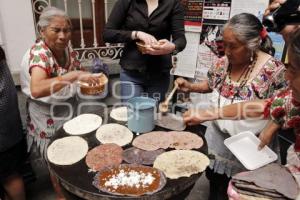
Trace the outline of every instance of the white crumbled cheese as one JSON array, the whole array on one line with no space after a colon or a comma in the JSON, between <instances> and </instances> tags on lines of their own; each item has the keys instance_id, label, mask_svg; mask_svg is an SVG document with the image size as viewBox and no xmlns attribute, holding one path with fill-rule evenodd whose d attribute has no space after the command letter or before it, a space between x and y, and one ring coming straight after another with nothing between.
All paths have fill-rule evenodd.
<instances>
[{"instance_id":1,"label":"white crumbled cheese","mask_svg":"<svg viewBox=\"0 0 300 200\"><path fill-rule=\"evenodd\" d=\"M143 184L145 185L149 185L153 182L154 178L152 175L153 174L148 173L144 179Z\"/></svg>"},{"instance_id":2,"label":"white crumbled cheese","mask_svg":"<svg viewBox=\"0 0 300 200\"><path fill-rule=\"evenodd\" d=\"M151 173L148 173L146 174L141 171L137 172L138 171L131 170L128 172L123 171L125 170L120 170L120 172L118 174L114 175L106 181L104 185L107 187L112 187L115 189L116 189L120 186L126 186L139 188L142 187L144 188L150 186L148 185L152 184L155 179L155 177L153 177Z\"/></svg>"}]
</instances>

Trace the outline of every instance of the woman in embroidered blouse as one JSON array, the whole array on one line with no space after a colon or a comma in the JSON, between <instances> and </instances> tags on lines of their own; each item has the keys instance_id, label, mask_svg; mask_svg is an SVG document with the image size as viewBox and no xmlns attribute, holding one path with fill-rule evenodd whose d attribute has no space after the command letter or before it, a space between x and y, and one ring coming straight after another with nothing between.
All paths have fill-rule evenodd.
<instances>
[{"instance_id":1,"label":"woman in embroidered blouse","mask_svg":"<svg viewBox=\"0 0 300 200\"><path fill-rule=\"evenodd\" d=\"M193 122L199 121L198 124L208 120L223 119L234 117L236 119L263 117L272 119L264 129L260 135L261 143L259 146L261 148L265 145L269 144L273 136L277 133L279 128L285 129L289 129L296 134L296 139L295 144L291 145L287 152L287 163L285 166L290 170L299 185L300 179L299 174L300 170L300 64L300 29L298 28L289 39L288 54L288 60L287 69L285 75L286 80L288 80L289 87L285 90L280 92L272 98L265 100L259 100L229 105L219 109L198 111L197 120L195 118ZM240 199L239 193L229 186L228 193L231 200Z\"/></svg>"},{"instance_id":2,"label":"woman in embroidered blouse","mask_svg":"<svg viewBox=\"0 0 300 200\"><path fill-rule=\"evenodd\" d=\"M278 129L281 128L286 129L293 128L294 132L296 135L295 147L295 151L300 152L300 64L300 29L297 30L291 40L288 50L288 55L289 61L285 75L286 78L289 82L289 87L286 91L281 92L274 97L267 101L264 112L265 117L270 117L272 120L264 130L259 138L262 140L260 147L269 144L274 134L276 134Z\"/></svg>"},{"instance_id":3,"label":"woman in embroidered blouse","mask_svg":"<svg viewBox=\"0 0 300 200\"><path fill-rule=\"evenodd\" d=\"M225 52L225 56L218 60L216 64L209 69L208 76L208 80L198 83L191 83L181 78L176 80L180 90L204 93L212 92L211 104L216 108L238 102L256 99L265 99L271 97L273 92L285 86L284 75L284 65L270 55L273 52L272 43L260 21L253 14L243 13L233 17L225 24L223 32L223 39ZM244 168L224 145L223 142L226 138L246 130L250 130L256 134L260 132L268 121L262 120L224 121L220 120L215 120L208 128L205 135L208 143L210 153L215 155L215 159L211 161L210 169L206 171L210 180L211 188L221 188L221 194L226 196L227 184L232 173L241 172ZM185 113L185 119L189 124L193 124L192 119L189 119L189 113ZM216 194L220 192L210 191L211 195ZM210 199L214 199L212 195Z\"/></svg>"},{"instance_id":4,"label":"woman in embroidered blouse","mask_svg":"<svg viewBox=\"0 0 300 200\"><path fill-rule=\"evenodd\" d=\"M97 83L97 77L93 76L89 73L81 71L80 63L76 57L76 52L71 49L68 45L71 37L71 21L65 12L54 7L49 7L44 9L37 24L41 38L27 51L23 58L21 75L20 75L22 90L29 98L27 100L27 125L29 149L34 141L40 151L42 157L46 159L46 149L51 137L55 132L68 118L73 116L74 110L76 105L76 101L74 97L75 92L73 82L79 79L92 83ZM58 195L56 199L64 199L55 181L52 177L54 187Z\"/></svg>"}]
</instances>

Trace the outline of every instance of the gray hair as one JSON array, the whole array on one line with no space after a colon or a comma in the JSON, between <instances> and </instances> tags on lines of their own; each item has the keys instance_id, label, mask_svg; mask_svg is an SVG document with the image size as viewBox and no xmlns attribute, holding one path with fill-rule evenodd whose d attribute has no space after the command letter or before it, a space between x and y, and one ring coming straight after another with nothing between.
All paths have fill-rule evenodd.
<instances>
[{"instance_id":1,"label":"gray hair","mask_svg":"<svg viewBox=\"0 0 300 200\"><path fill-rule=\"evenodd\" d=\"M255 16L249 13L242 13L234 16L224 25L224 29L226 28L230 28L238 39L239 40L247 45L248 49L252 51L261 50L269 54L273 55L275 51L275 50L272 45L272 41L269 36L262 38L260 33L262 32L264 28L262 24L259 19Z\"/></svg>"},{"instance_id":2,"label":"gray hair","mask_svg":"<svg viewBox=\"0 0 300 200\"><path fill-rule=\"evenodd\" d=\"M288 50L290 52L293 54L293 59L295 59L295 62L299 64L296 66L299 71L300 69L300 29L299 29L294 32L292 37L289 43Z\"/></svg>"},{"instance_id":3,"label":"gray hair","mask_svg":"<svg viewBox=\"0 0 300 200\"><path fill-rule=\"evenodd\" d=\"M45 7L39 18L39 20L37 24L38 28L39 31L44 28L45 28L50 24L51 20L53 20L54 17L62 17L66 19L70 25L71 26L72 26L71 21L69 17L64 11L59 9L55 7Z\"/></svg>"}]
</instances>

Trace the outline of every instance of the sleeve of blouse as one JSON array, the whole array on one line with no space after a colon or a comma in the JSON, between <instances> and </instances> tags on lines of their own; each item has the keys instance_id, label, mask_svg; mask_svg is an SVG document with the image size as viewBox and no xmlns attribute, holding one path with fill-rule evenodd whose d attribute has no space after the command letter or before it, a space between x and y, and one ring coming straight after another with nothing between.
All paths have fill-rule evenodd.
<instances>
[{"instance_id":1,"label":"sleeve of blouse","mask_svg":"<svg viewBox=\"0 0 300 200\"><path fill-rule=\"evenodd\" d=\"M285 68L283 64L279 61L273 58L270 58L270 60L266 62L259 74L254 78L252 83L252 87L257 97L261 99L271 98L272 97L280 91L285 89L287 85L287 83L284 78L284 74Z\"/></svg>"},{"instance_id":2,"label":"sleeve of blouse","mask_svg":"<svg viewBox=\"0 0 300 200\"><path fill-rule=\"evenodd\" d=\"M214 67L213 66L211 67L210 68L207 73L208 83L208 85L210 89L214 88Z\"/></svg>"},{"instance_id":3,"label":"sleeve of blouse","mask_svg":"<svg viewBox=\"0 0 300 200\"><path fill-rule=\"evenodd\" d=\"M131 34L132 31L125 30L121 30L128 11L130 4L130 0L118 0L114 5L104 29L103 34L103 39L105 42L118 43L122 43L132 41Z\"/></svg>"},{"instance_id":4,"label":"sleeve of blouse","mask_svg":"<svg viewBox=\"0 0 300 200\"><path fill-rule=\"evenodd\" d=\"M182 5L179 0L175 0L175 2L173 10L171 19L172 35L173 43L175 44L176 48L179 52L183 50L185 48L186 44L186 40L184 26L184 9Z\"/></svg>"},{"instance_id":5,"label":"sleeve of blouse","mask_svg":"<svg viewBox=\"0 0 300 200\"><path fill-rule=\"evenodd\" d=\"M29 71L30 75L31 73L32 68L37 67L38 67L44 70L50 78L50 71L51 67L49 58L46 53L41 46L36 45L31 49L30 53L29 62Z\"/></svg>"},{"instance_id":6,"label":"sleeve of blouse","mask_svg":"<svg viewBox=\"0 0 300 200\"><path fill-rule=\"evenodd\" d=\"M285 97L280 95L277 95L273 100L270 107L270 116L273 121L278 124L283 125L285 121L284 118L287 112L286 110L285 103Z\"/></svg>"},{"instance_id":7,"label":"sleeve of blouse","mask_svg":"<svg viewBox=\"0 0 300 200\"><path fill-rule=\"evenodd\" d=\"M276 70L273 77L274 83L274 90L279 91L280 89L280 91L286 88L288 84L287 85L287 81L285 79L285 65L279 61L274 61L277 66Z\"/></svg>"},{"instance_id":8,"label":"sleeve of blouse","mask_svg":"<svg viewBox=\"0 0 300 200\"><path fill-rule=\"evenodd\" d=\"M208 85L210 89L214 89L216 87L221 83L223 75L222 74L222 70L224 70L225 64L225 62L223 58L220 58L211 66L207 73L208 81Z\"/></svg>"}]
</instances>

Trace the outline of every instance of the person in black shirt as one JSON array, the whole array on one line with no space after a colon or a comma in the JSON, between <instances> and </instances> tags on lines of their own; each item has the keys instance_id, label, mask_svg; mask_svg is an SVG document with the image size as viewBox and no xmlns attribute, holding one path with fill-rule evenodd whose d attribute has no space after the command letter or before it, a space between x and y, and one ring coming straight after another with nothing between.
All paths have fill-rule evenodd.
<instances>
[{"instance_id":1,"label":"person in black shirt","mask_svg":"<svg viewBox=\"0 0 300 200\"><path fill-rule=\"evenodd\" d=\"M171 55L181 51L186 47L186 39L184 33L184 10L179 0L118 0L115 4L104 30L103 38L105 42L116 43L125 43L122 56L120 60L121 70L120 76L121 86L121 100L125 101L134 96L140 96L144 93L151 97L158 98L158 100L163 100L168 88L170 79L169 71L171 67ZM145 44L145 48L142 53L137 49L136 40ZM169 41L172 36L172 42Z\"/></svg>"}]
</instances>

